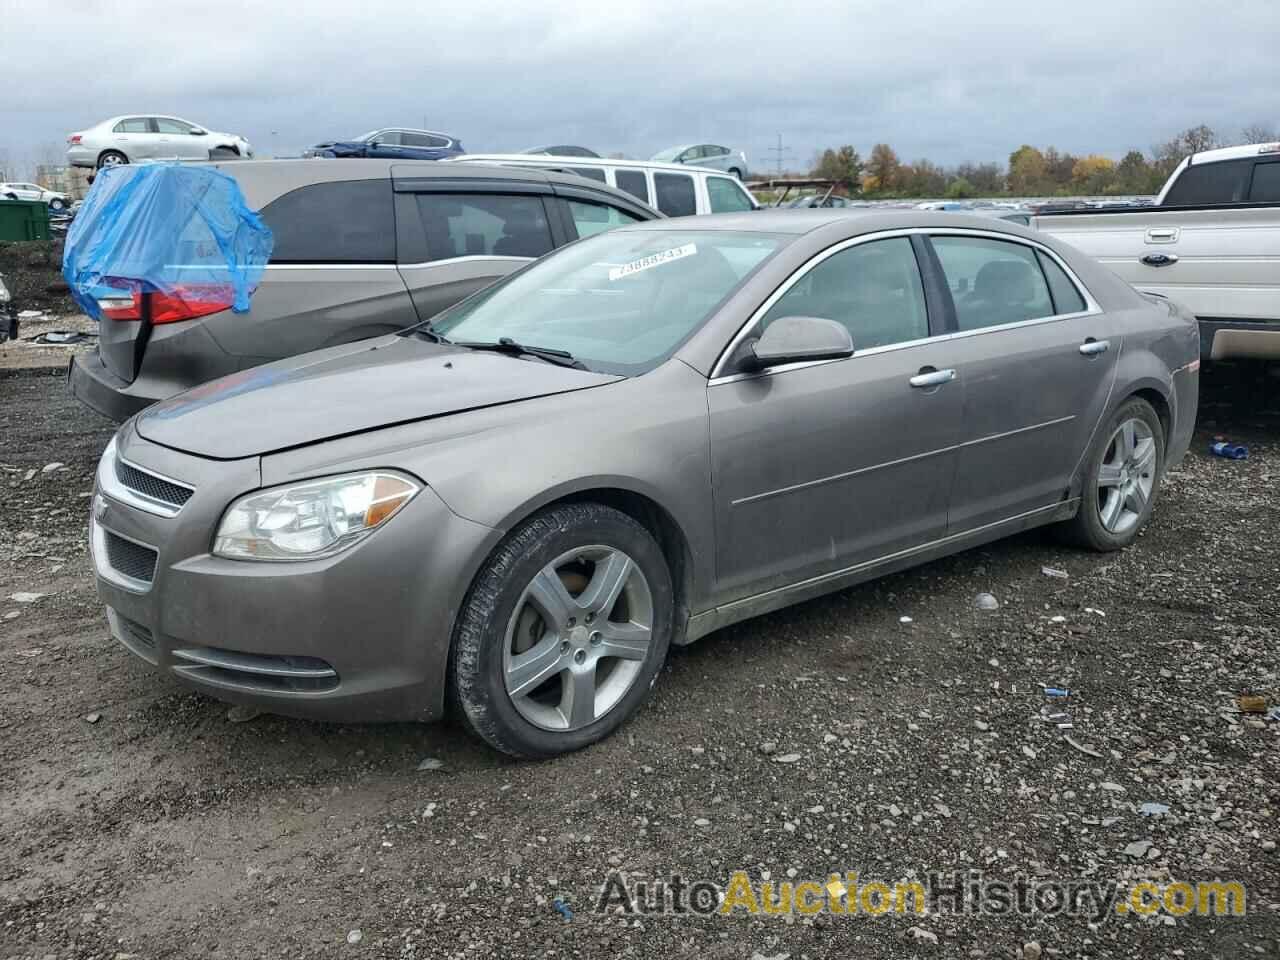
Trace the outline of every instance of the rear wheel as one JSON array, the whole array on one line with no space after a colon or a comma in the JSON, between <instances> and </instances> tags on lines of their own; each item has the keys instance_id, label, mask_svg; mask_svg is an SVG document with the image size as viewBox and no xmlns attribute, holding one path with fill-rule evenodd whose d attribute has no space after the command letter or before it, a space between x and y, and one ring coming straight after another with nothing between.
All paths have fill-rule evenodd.
<instances>
[{"instance_id":1,"label":"rear wheel","mask_svg":"<svg viewBox=\"0 0 1280 960\"><path fill-rule=\"evenodd\" d=\"M129 162L127 156L121 152L113 150L103 151L98 160L98 169L126 164Z\"/></svg>"},{"instance_id":2,"label":"rear wheel","mask_svg":"<svg viewBox=\"0 0 1280 960\"><path fill-rule=\"evenodd\" d=\"M56 198L49 201L48 205L52 211L61 211L65 209L67 205L66 205L65 201L60 198Z\"/></svg>"},{"instance_id":3,"label":"rear wheel","mask_svg":"<svg viewBox=\"0 0 1280 960\"><path fill-rule=\"evenodd\" d=\"M450 658L450 695L469 728L497 749L516 756L547 757L578 749L609 735L644 701L667 655L674 615L672 580L661 549L647 530L627 515L598 503L562 505L532 518L513 531L479 573L460 612Z\"/></svg>"},{"instance_id":4,"label":"rear wheel","mask_svg":"<svg viewBox=\"0 0 1280 960\"><path fill-rule=\"evenodd\" d=\"M1134 397L1123 404L1098 434L1086 460L1080 507L1076 516L1062 525L1062 530L1072 542L1100 551L1118 550L1132 543L1151 516L1164 466L1164 428L1154 409L1144 400Z\"/></svg>"}]
</instances>

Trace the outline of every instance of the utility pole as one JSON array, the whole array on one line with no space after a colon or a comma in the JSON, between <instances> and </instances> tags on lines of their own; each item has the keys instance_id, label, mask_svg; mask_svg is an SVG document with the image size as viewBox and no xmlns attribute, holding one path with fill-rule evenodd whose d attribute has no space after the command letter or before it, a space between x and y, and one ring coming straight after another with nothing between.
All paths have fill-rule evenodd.
<instances>
[{"instance_id":1,"label":"utility pole","mask_svg":"<svg viewBox=\"0 0 1280 960\"><path fill-rule=\"evenodd\" d=\"M777 134L777 146L769 148L768 152L773 153L776 167L776 175L781 178L783 171L783 165L784 159L789 159L791 156L790 152L784 149L782 133Z\"/></svg>"}]
</instances>

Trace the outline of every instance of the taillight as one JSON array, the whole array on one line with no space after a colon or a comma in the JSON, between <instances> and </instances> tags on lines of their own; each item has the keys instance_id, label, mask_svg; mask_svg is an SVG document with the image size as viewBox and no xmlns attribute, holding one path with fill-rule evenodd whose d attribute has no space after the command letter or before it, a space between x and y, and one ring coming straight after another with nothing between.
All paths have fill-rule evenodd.
<instances>
[{"instance_id":1,"label":"taillight","mask_svg":"<svg viewBox=\"0 0 1280 960\"><path fill-rule=\"evenodd\" d=\"M73 145L81 143L83 137L79 134L73 134L68 137L68 143Z\"/></svg>"},{"instance_id":2,"label":"taillight","mask_svg":"<svg viewBox=\"0 0 1280 960\"><path fill-rule=\"evenodd\" d=\"M189 284L176 286L167 291L143 291L138 283L127 281L108 281L109 291L104 290L96 299L105 319L117 321L138 321L148 316L152 324L171 323L194 319L231 308L235 298L230 287L218 284Z\"/></svg>"}]
</instances>

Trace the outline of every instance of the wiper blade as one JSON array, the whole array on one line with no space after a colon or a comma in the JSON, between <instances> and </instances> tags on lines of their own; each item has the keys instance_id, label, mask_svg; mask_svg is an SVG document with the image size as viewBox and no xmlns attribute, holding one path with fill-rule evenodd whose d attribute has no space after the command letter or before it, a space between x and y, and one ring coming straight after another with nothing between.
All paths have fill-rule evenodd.
<instances>
[{"instance_id":1,"label":"wiper blade","mask_svg":"<svg viewBox=\"0 0 1280 960\"><path fill-rule=\"evenodd\" d=\"M502 353L514 356L526 355L559 365L584 370L588 369L584 364L567 351L557 349L521 344L508 337L503 337L495 342L455 342L454 345L476 350L484 350Z\"/></svg>"}]
</instances>

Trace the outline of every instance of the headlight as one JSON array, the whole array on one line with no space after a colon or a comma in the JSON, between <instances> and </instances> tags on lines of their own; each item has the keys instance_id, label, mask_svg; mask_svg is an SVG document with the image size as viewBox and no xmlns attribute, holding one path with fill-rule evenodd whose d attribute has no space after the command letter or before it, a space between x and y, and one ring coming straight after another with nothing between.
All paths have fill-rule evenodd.
<instances>
[{"instance_id":1,"label":"headlight","mask_svg":"<svg viewBox=\"0 0 1280 960\"><path fill-rule=\"evenodd\" d=\"M225 512L214 540L213 554L229 558L275 561L308 560L330 556L350 547L390 519L419 492L421 486L403 476L386 472L371 472L338 476L254 493L233 503Z\"/></svg>"},{"instance_id":2,"label":"headlight","mask_svg":"<svg viewBox=\"0 0 1280 960\"><path fill-rule=\"evenodd\" d=\"M0 303L8 303L11 299L10 293L4 281L3 275L0 275Z\"/></svg>"}]
</instances>

